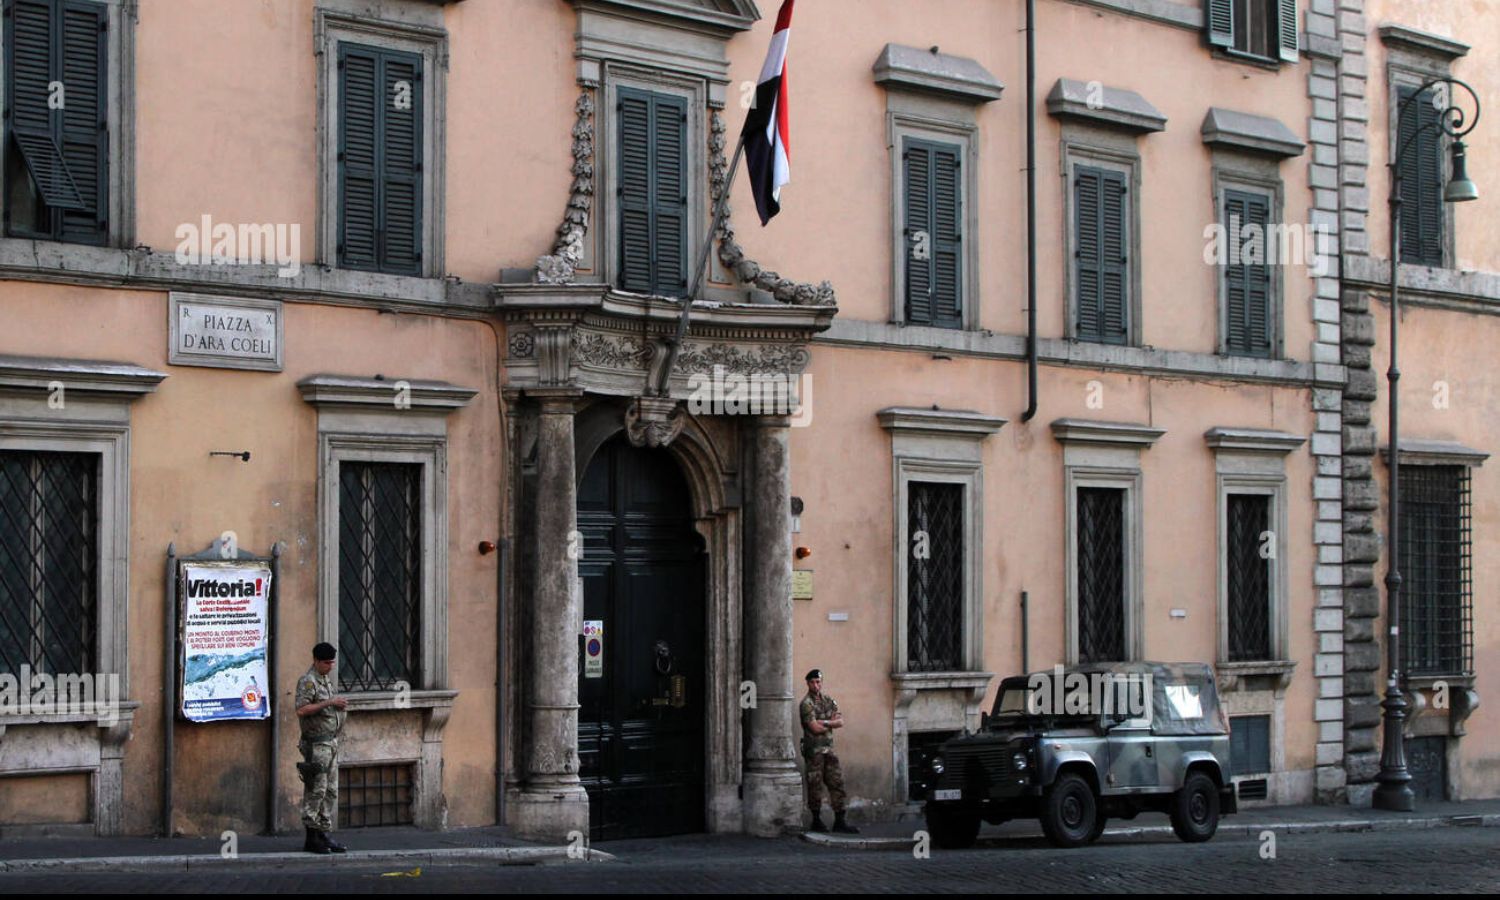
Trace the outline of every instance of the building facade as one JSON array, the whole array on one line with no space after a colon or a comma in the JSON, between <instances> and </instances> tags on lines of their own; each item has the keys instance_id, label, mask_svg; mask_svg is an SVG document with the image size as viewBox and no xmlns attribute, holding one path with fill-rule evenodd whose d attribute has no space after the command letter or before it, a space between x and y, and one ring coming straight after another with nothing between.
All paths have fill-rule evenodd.
<instances>
[{"instance_id":1,"label":"building facade","mask_svg":"<svg viewBox=\"0 0 1500 900\"><path fill-rule=\"evenodd\" d=\"M605 838L710 830L775 834L803 823L796 715L803 671L818 666L850 722L837 739L855 809L874 819L910 812L932 746L978 721L1004 675L1121 658L1209 661L1218 669L1245 802L1370 802L1382 688L1383 319L1392 98L1450 72L1487 93L1497 68L1463 42L1484 6L1371 0L1037 0L1031 31L1026 2L802 3L790 37L792 173L779 216L759 229L745 178L733 182L726 222L707 240L771 31L752 0L299 0L260 6L155 0L11 0L5 22L4 230L0 245L0 674L91 675L110 712L36 702L0 709L0 835L38 828L137 834L291 827L297 794L291 688L318 640L334 642L350 714L341 752L342 824L508 825L520 836ZM1495 720L1483 709L1500 643L1484 548L1500 516L1489 489L1486 334L1500 290L1500 239L1477 212L1440 203L1446 145L1433 136L1407 182L1404 472L1409 514L1410 686L1423 697L1408 740L1421 798L1500 796ZM266 693L275 722L182 719L182 564L240 557L275 565ZM1468 145L1476 181L1495 154L1482 123ZM683 342L673 343L696 264L706 266Z\"/></svg>"}]
</instances>

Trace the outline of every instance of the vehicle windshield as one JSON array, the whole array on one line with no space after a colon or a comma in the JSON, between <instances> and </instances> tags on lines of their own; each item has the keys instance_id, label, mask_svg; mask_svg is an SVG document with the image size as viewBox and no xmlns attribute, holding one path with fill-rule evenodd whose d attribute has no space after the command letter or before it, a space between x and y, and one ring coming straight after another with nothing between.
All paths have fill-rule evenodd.
<instances>
[{"instance_id":1,"label":"vehicle windshield","mask_svg":"<svg viewBox=\"0 0 1500 900\"><path fill-rule=\"evenodd\" d=\"M1023 715L1027 713L1027 690L1024 685L1018 685L1013 687L1007 686L1001 690L997 697L993 712L993 716Z\"/></svg>"}]
</instances>

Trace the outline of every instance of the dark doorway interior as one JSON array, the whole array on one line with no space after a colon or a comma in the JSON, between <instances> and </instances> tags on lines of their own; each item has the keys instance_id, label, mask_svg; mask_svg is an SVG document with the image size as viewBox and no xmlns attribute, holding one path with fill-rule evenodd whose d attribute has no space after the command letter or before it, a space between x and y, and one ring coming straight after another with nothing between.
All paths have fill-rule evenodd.
<instances>
[{"instance_id":1,"label":"dark doorway interior","mask_svg":"<svg viewBox=\"0 0 1500 900\"><path fill-rule=\"evenodd\" d=\"M582 780L590 796L591 841L697 832L704 829L705 715L705 573L701 539L693 527L689 488L668 452L633 447L620 435L603 445L589 464L578 492L578 527L585 539L580 571L583 582L585 623L602 623L602 638L580 638L579 747ZM599 640L594 664L590 666L588 641Z\"/></svg>"}]
</instances>

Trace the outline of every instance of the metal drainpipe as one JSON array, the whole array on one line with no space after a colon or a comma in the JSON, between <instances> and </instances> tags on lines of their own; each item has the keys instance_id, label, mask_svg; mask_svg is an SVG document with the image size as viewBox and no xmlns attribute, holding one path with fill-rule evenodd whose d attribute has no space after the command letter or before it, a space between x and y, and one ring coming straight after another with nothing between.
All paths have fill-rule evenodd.
<instances>
[{"instance_id":1,"label":"metal drainpipe","mask_svg":"<svg viewBox=\"0 0 1500 900\"><path fill-rule=\"evenodd\" d=\"M177 556L174 542L169 544L166 561L165 612L163 619L165 624L162 693L163 701L162 710L164 735L163 754L162 810L162 837L172 838L174 732L176 699L175 694L176 658L176 570Z\"/></svg>"},{"instance_id":2,"label":"metal drainpipe","mask_svg":"<svg viewBox=\"0 0 1500 900\"><path fill-rule=\"evenodd\" d=\"M1029 674L1029 595L1027 591L1022 591L1020 599L1021 623L1021 674Z\"/></svg>"},{"instance_id":3,"label":"metal drainpipe","mask_svg":"<svg viewBox=\"0 0 1500 900\"><path fill-rule=\"evenodd\" d=\"M495 707L496 729L496 826L503 826L505 822L505 736L504 721L506 645L505 619L508 601L506 580L509 572L510 540L507 536L499 539L499 558L497 562L497 601ZM502 501L502 517L504 512Z\"/></svg>"},{"instance_id":4,"label":"metal drainpipe","mask_svg":"<svg viewBox=\"0 0 1500 900\"><path fill-rule=\"evenodd\" d=\"M1028 376L1028 406L1021 416L1021 422L1027 422L1036 415L1038 404L1038 383L1036 259L1037 236L1036 222L1035 45L1035 0L1026 0L1026 99L1027 161L1027 340L1026 345Z\"/></svg>"},{"instance_id":5,"label":"metal drainpipe","mask_svg":"<svg viewBox=\"0 0 1500 900\"><path fill-rule=\"evenodd\" d=\"M272 553L271 598L268 604L267 684L264 694L264 702L270 704L277 695L278 686L277 667L279 659L277 651L279 619L278 608L281 596L281 563L282 543L273 541ZM278 754L280 735L280 720L273 706L269 726L269 776L267 788L267 825L264 833L273 836L277 834L277 815L279 808Z\"/></svg>"}]
</instances>

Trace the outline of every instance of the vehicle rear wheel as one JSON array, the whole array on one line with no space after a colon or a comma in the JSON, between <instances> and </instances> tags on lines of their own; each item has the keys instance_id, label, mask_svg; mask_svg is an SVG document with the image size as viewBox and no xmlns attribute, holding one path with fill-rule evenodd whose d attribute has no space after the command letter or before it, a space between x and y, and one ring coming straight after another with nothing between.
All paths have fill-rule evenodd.
<instances>
[{"instance_id":1,"label":"vehicle rear wheel","mask_svg":"<svg viewBox=\"0 0 1500 900\"><path fill-rule=\"evenodd\" d=\"M1175 833L1183 842L1203 842L1209 840L1216 832L1220 814L1218 789L1212 778L1201 772L1193 772L1188 775L1183 786L1173 797L1171 808L1171 821Z\"/></svg>"},{"instance_id":2,"label":"vehicle rear wheel","mask_svg":"<svg viewBox=\"0 0 1500 900\"><path fill-rule=\"evenodd\" d=\"M1086 844L1095 837L1096 824L1102 820L1092 788L1084 778L1075 774L1065 774L1058 778L1044 797L1040 818L1045 835L1055 845L1061 847L1077 847Z\"/></svg>"},{"instance_id":3,"label":"vehicle rear wheel","mask_svg":"<svg viewBox=\"0 0 1500 900\"><path fill-rule=\"evenodd\" d=\"M961 805L929 802L925 808L926 825L933 841L941 849L963 849L973 845L980 827L980 815L978 809L965 807Z\"/></svg>"}]
</instances>

